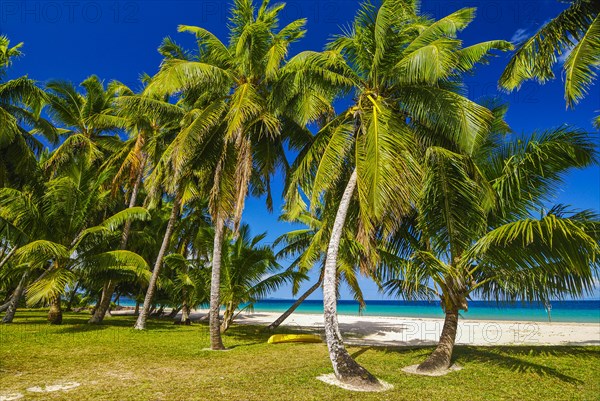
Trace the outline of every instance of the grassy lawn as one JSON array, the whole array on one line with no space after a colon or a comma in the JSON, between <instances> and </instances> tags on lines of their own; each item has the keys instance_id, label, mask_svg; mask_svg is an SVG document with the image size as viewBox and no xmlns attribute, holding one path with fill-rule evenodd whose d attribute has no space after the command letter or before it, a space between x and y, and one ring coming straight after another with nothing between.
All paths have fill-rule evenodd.
<instances>
[{"instance_id":1,"label":"grassy lawn","mask_svg":"<svg viewBox=\"0 0 600 401\"><path fill-rule=\"evenodd\" d=\"M384 393L352 393L330 386L315 379L318 375L332 372L325 344L265 344L269 334L262 332L260 327L234 326L224 338L225 344L233 349L226 352L212 352L203 350L209 343L207 326L199 324L187 327L174 325L168 320L151 320L147 332L137 332L132 329L134 317L110 317L103 326L89 327L85 323L89 316L84 314L65 314L63 326L50 326L45 323L45 313L41 311L19 311L14 324L0 326L0 396L20 392L29 400L201 400L212 399L235 400L436 400L597 400L600 396L600 347L457 347L455 359L464 369L442 377L411 376L402 372L400 368L420 362L431 349L351 347L350 351L356 359L378 377L394 385L394 389ZM37 393L27 392L28 387L59 384L77 381L81 386L67 391Z\"/></svg>"}]
</instances>

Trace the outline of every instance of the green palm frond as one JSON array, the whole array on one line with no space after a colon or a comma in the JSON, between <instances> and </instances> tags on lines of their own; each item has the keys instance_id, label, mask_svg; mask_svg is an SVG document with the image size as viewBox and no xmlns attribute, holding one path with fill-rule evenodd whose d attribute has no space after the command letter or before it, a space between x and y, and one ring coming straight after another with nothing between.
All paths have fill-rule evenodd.
<instances>
[{"instance_id":1,"label":"green palm frond","mask_svg":"<svg viewBox=\"0 0 600 401\"><path fill-rule=\"evenodd\" d=\"M48 263L49 260L63 260L69 258L69 251L65 246L48 240L35 240L20 247L15 253L15 257L22 263L28 263L34 267L42 266Z\"/></svg>"},{"instance_id":2,"label":"green palm frond","mask_svg":"<svg viewBox=\"0 0 600 401\"><path fill-rule=\"evenodd\" d=\"M565 97L567 101L567 105L572 106L584 96L597 74L597 70L600 62L599 29L600 7L596 1L590 0L575 0L562 12L558 16L547 23L530 38L520 45L500 78L500 85L508 90L518 89L524 81L534 79L541 83L554 78L553 66L558 60L556 54L561 55L571 52L566 58L564 68L566 76L565 81Z\"/></svg>"},{"instance_id":3,"label":"green palm frond","mask_svg":"<svg viewBox=\"0 0 600 401\"><path fill-rule=\"evenodd\" d=\"M64 293L66 287L75 282L76 278L75 274L66 268L60 268L54 267L45 273L43 277L29 285L26 294L26 302L29 307L37 305L43 302L49 302Z\"/></svg>"},{"instance_id":4,"label":"green palm frond","mask_svg":"<svg viewBox=\"0 0 600 401\"><path fill-rule=\"evenodd\" d=\"M482 202L482 189L473 178L473 167L465 157L441 148L432 147L427 150L424 182L422 186L422 195L418 206L420 215L419 222L420 227L426 237L431 239L431 246L435 253L446 255L451 258L460 256L461 252L469 247L471 239L481 234L486 217L486 211Z\"/></svg>"},{"instance_id":5,"label":"green palm frond","mask_svg":"<svg viewBox=\"0 0 600 401\"><path fill-rule=\"evenodd\" d=\"M142 282L148 282L151 276L151 272L145 259L132 251L122 250L117 251L109 251L96 254L87 257L83 257L79 262L79 268L86 274L107 276L113 278L117 278L120 280L138 280Z\"/></svg>"},{"instance_id":6,"label":"green palm frond","mask_svg":"<svg viewBox=\"0 0 600 401\"><path fill-rule=\"evenodd\" d=\"M600 69L600 11L581 39L567 57L564 65L565 75L565 97L568 106L572 106L585 96L592 85L597 76L597 70Z\"/></svg>"}]
</instances>

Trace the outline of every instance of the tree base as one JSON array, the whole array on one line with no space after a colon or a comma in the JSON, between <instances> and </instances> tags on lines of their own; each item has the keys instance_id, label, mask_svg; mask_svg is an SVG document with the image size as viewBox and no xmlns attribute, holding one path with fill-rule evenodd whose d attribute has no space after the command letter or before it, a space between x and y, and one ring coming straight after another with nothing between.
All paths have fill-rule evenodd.
<instances>
[{"instance_id":1,"label":"tree base","mask_svg":"<svg viewBox=\"0 0 600 401\"><path fill-rule=\"evenodd\" d=\"M59 312L50 311L48 315L48 322L52 325L58 325L62 324L63 316L62 317L62 312L58 311Z\"/></svg>"},{"instance_id":2,"label":"tree base","mask_svg":"<svg viewBox=\"0 0 600 401\"><path fill-rule=\"evenodd\" d=\"M325 383L339 387L346 390L361 392L380 392L389 390L393 388L393 385L377 379L376 382L368 381L364 380L360 377L356 377L351 379L341 380L336 377L332 372L331 374L324 374L317 377L317 379Z\"/></svg>"},{"instance_id":3,"label":"tree base","mask_svg":"<svg viewBox=\"0 0 600 401\"><path fill-rule=\"evenodd\" d=\"M444 367L436 369L427 370L423 369L419 369L419 365L411 365L404 368L401 371L411 374L427 376L442 376L452 372L461 370L463 368L457 364L453 364L449 367Z\"/></svg>"},{"instance_id":4,"label":"tree base","mask_svg":"<svg viewBox=\"0 0 600 401\"><path fill-rule=\"evenodd\" d=\"M208 351L221 352L230 351L234 348L227 348L215 349L208 347L210 348L203 348L200 350L204 351Z\"/></svg>"}]
</instances>

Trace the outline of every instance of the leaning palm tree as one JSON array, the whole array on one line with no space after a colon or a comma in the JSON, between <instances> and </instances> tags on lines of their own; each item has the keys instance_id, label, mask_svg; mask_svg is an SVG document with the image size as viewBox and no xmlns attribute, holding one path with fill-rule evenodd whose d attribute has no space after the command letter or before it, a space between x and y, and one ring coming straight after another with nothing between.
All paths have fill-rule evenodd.
<instances>
[{"instance_id":1,"label":"leaning palm tree","mask_svg":"<svg viewBox=\"0 0 600 401\"><path fill-rule=\"evenodd\" d=\"M368 257L362 260L372 266L377 260L376 239L390 234L409 210L420 181L419 148L434 140L443 141L469 153L487 130L493 118L490 111L456 92L461 86L461 74L472 69L479 62L485 61L493 49L507 50L511 45L503 41L490 41L463 48L455 34L467 26L474 17L474 9L462 9L438 21L434 21L418 15L414 1L384 1L378 9L368 2L360 9L351 28L328 45L327 51L321 53L303 52L288 63L288 68L297 68L318 84L325 82L353 92L353 103L349 108L324 126L306 150L302 152L290 184L291 190L288 194L289 207L293 209L300 198L296 190L302 188L314 209L323 193L342 186L336 217L333 224L325 263L324 290L325 329L330 356L338 380L371 388L379 386L377 380L365 369L354 361L344 347L337 323L336 306L336 268L339 246L348 211L356 197L358 218L348 223L359 225L358 237Z\"/></svg>"},{"instance_id":2,"label":"leaning palm tree","mask_svg":"<svg viewBox=\"0 0 600 401\"><path fill-rule=\"evenodd\" d=\"M143 176L151 171L163 148L157 145L167 132L177 127L184 113L181 108L168 102L168 98L152 97L142 97L123 85L119 87L113 84L118 95L114 100L115 113L94 115L93 119L98 125L118 127L127 130L130 134L130 138L120 144L119 148L104 161L102 168L116 171L112 180L113 191L121 187L125 188L123 196L130 208L136 206L142 185ZM109 280L104 284L99 301L89 322L94 323L101 323L109 307L112 296L118 283L114 280ZM131 229L132 221L126 221L124 227L119 249L126 249Z\"/></svg>"},{"instance_id":3,"label":"leaning palm tree","mask_svg":"<svg viewBox=\"0 0 600 401\"><path fill-rule=\"evenodd\" d=\"M423 372L445 370L450 366L460 310L467 311L470 295L475 294L484 299L503 301L523 300L544 302L567 295L574 297L581 296L592 290L599 271L600 242L598 217L590 212L569 213L563 206L537 213L559 188L563 174L571 168L582 168L596 162L596 152L593 140L579 131L565 127L533 135L530 139L504 143L500 135L492 135L469 156L434 146L427 150L423 185L416 209L410 218L405 219L403 228L391 242L389 255L384 264L393 271L384 286L388 293L410 298L439 298L445 314L445 320L438 345L434 351L416 370Z\"/></svg>"},{"instance_id":4,"label":"leaning palm tree","mask_svg":"<svg viewBox=\"0 0 600 401\"><path fill-rule=\"evenodd\" d=\"M565 99L568 107L572 107L586 96L596 77L600 64L600 3L595 0L569 0L569 6L556 17L545 24L530 38L521 44L507 66L500 79L500 85L509 90L518 89L524 81L534 79L541 83L545 82L555 77L553 67L557 61L557 55L564 57L563 71L565 90ZM600 128L600 115L595 120L595 124Z\"/></svg>"},{"instance_id":5,"label":"leaning palm tree","mask_svg":"<svg viewBox=\"0 0 600 401\"><path fill-rule=\"evenodd\" d=\"M238 230L248 191L254 194L266 193L268 209L273 206L269 183L276 168L287 167L283 143L289 138L291 144L302 144L308 133L304 126L307 121L316 119L329 104L319 97L305 104L305 112L295 114L285 113L285 106L293 101L282 103L273 101L274 84L278 80L289 46L304 35L305 20L299 19L278 30L278 17L284 7L283 3L272 6L265 0L258 9L250 0L235 0L230 19L228 46L210 32L200 27L180 26L179 31L195 34L198 44L198 55L183 51L169 40L163 48L166 57L160 70L147 89L148 93L172 93L184 91L193 108L188 114L189 127L181 132L172 151L173 162L179 170L191 158L207 159L204 170L209 166L212 172L209 176L210 209L215 229L212 263L210 322L211 348L215 350L224 349L219 328L221 244L227 225L233 225L234 231ZM215 161L214 156L217 142L220 147ZM296 87L292 93L299 94L302 88Z\"/></svg>"},{"instance_id":6,"label":"leaning palm tree","mask_svg":"<svg viewBox=\"0 0 600 401\"><path fill-rule=\"evenodd\" d=\"M154 295L165 256L172 250L173 235L178 221L187 203L202 200L205 193L202 189L207 180L208 171L200 169L206 161L201 158L195 158L182 165L177 165L172 157L172 153L182 130L189 129L184 125L181 129L171 129L174 138L164 151L147 181L148 190L152 205L164 201L165 197L172 198L171 209L160 248L156 257L152 274L144 300L144 303L134 327L139 330L144 330ZM181 102L180 107L185 107L185 102ZM182 124L187 120L183 117Z\"/></svg>"}]
</instances>

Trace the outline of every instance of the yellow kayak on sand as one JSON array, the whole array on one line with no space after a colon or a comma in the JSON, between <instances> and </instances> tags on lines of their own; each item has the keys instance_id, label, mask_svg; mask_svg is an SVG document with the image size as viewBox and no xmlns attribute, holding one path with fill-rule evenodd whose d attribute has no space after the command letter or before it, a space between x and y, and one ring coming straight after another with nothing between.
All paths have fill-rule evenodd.
<instances>
[{"instance_id":1,"label":"yellow kayak on sand","mask_svg":"<svg viewBox=\"0 0 600 401\"><path fill-rule=\"evenodd\" d=\"M321 336L314 334L275 334L268 339L268 343L272 344L283 343L297 342L306 343L321 343L322 341Z\"/></svg>"}]
</instances>

